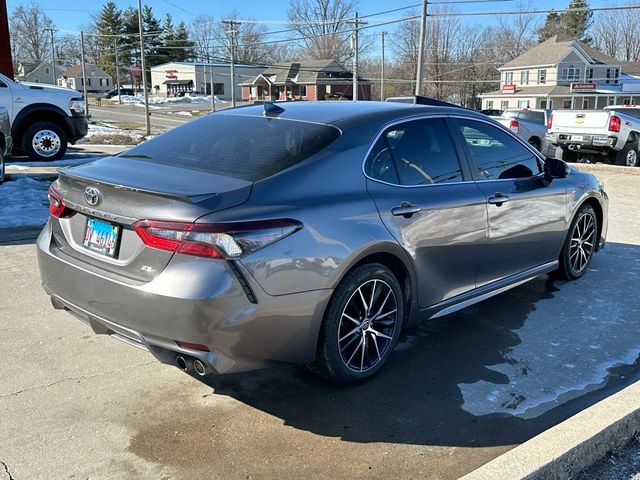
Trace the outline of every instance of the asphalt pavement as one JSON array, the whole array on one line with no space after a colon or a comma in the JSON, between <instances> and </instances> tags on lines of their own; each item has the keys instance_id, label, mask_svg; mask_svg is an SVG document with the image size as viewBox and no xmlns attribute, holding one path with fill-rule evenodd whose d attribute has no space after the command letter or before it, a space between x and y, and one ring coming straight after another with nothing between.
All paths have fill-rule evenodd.
<instances>
[{"instance_id":1,"label":"asphalt pavement","mask_svg":"<svg viewBox=\"0 0 640 480\"><path fill-rule=\"evenodd\" d=\"M545 276L462 311L407 331L387 367L372 381L354 388L338 388L311 375L304 367L290 366L200 380L156 361L151 355L108 337L95 336L88 327L66 313L53 310L39 285L34 246L27 241L9 241L0 247L0 336L4 340L0 369L0 480L5 467L13 479L66 478L140 478L144 479L241 478L419 478L452 479L462 475L640 378L640 302L636 293L640 277L640 219L636 210L640 176L624 168L609 167L598 172L611 196L609 245L595 257L589 272L577 282L559 282Z\"/></svg>"}]
</instances>

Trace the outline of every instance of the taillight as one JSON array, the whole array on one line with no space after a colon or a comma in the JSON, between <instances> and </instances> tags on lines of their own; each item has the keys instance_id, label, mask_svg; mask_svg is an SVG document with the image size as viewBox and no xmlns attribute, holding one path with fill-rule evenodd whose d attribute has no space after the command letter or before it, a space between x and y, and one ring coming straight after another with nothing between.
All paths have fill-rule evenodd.
<instances>
[{"instance_id":1,"label":"taillight","mask_svg":"<svg viewBox=\"0 0 640 480\"><path fill-rule=\"evenodd\" d=\"M146 246L168 251L204 257L233 259L252 252L271 244L293 233L302 228L302 224L294 220L286 219L220 224L200 224L146 220L137 221L133 227Z\"/></svg>"},{"instance_id":2,"label":"taillight","mask_svg":"<svg viewBox=\"0 0 640 480\"><path fill-rule=\"evenodd\" d=\"M620 118L615 115L611 115L609 119L609 123L608 130L612 132L620 132L621 125L621 121Z\"/></svg>"},{"instance_id":3,"label":"taillight","mask_svg":"<svg viewBox=\"0 0 640 480\"><path fill-rule=\"evenodd\" d=\"M76 212L66 207L62 198L58 192L54 188L52 183L48 190L49 210L52 216L56 218L68 218L74 215Z\"/></svg>"},{"instance_id":4,"label":"taillight","mask_svg":"<svg viewBox=\"0 0 640 480\"><path fill-rule=\"evenodd\" d=\"M509 127L511 131L512 131L516 134L519 134L519 123L517 120L513 119L511 119Z\"/></svg>"},{"instance_id":5,"label":"taillight","mask_svg":"<svg viewBox=\"0 0 640 480\"><path fill-rule=\"evenodd\" d=\"M547 125L547 129L551 129L552 128L553 118L553 113L552 113L548 116Z\"/></svg>"}]
</instances>

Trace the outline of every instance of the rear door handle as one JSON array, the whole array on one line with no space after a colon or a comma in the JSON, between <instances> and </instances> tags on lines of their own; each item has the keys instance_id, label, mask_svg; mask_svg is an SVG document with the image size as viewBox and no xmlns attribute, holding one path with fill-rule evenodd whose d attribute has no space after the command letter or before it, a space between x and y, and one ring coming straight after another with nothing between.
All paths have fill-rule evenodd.
<instances>
[{"instance_id":1,"label":"rear door handle","mask_svg":"<svg viewBox=\"0 0 640 480\"><path fill-rule=\"evenodd\" d=\"M392 215L397 216L402 216L405 218L410 218L412 215L421 211L421 207L413 205L408 202L403 202L399 205L401 206L393 207L391 210Z\"/></svg>"},{"instance_id":2,"label":"rear door handle","mask_svg":"<svg viewBox=\"0 0 640 480\"><path fill-rule=\"evenodd\" d=\"M488 198L488 203L493 205L500 206L504 203L508 201L509 201L509 197L498 192L496 192L495 195Z\"/></svg>"}]
</instances>

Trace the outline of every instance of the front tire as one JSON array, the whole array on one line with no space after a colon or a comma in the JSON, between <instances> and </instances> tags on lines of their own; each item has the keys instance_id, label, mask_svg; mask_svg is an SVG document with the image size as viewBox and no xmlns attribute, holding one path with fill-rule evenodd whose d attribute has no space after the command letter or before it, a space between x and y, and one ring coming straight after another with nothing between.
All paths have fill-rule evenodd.
<instances>
[{"instance_id":1,"label":"front tire","mask_svg":"<svg viewBox=\"0 0 640 480\"><path fill-rule=\"evenodd\" d=\"M25 131L22 140L22 147L25 152L32 160L45 161L50 161L57 160L63 157L67 150L68 139L66 134L63 129L54 123L44 122L40 122L28 127Z\"/></svg>"},{"instance_id":2,"label":"front tire","mask_svg":"<svg viewBox=\"0 0 640 480\"><path fill-rule=\"evenodd\" d=\"M574 280L579 278L586 272L595 251L596 244L598 237L598 221L594 210L589 204L584 204L578 210L572 222L559 258L559 271L560 277L566 280Z\"/></svg>"},{"instance_id":3,"label":"front tire","mask_svg":"<svg viewBox=\"0 0 640 480\"><path fill-rule=\"evenodd\" d=\"M392 272L386 266L376 263L362 265L348 273L335 291L327 309L321 328L316 359L311 366L311 370L339 384L348 385L359 383L375 375L388 359L399 338L404 316L404 301L400 284Z\"/></svg>"},{"instance_id":4,"label":"front tire","mask_svg":"<svg viewBox=\"0 0 640 480\"><path fill-rule=\"evenodd\" d=\"M640 159L638 153L638 143L634 141L635 142L627 142L622 150L617 152L615 162L618 165L633 167L640 166Z\"/></svg>"}]
</instances>

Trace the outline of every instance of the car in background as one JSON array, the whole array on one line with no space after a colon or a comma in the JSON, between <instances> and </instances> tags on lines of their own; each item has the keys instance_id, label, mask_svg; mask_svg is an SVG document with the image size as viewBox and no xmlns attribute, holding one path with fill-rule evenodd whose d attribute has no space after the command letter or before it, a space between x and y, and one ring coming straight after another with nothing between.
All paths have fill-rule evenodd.
<instances>
[{"instance_id":1,"label":"car in background","mask_svg":"<svg viewBox=\"0 0 640 480\"><path fill-rule=\"evenodd\" d=\"M98 96L98 98L107 99L115 98L118 94L122 95L133 96L136 94L133 88L125 87L121 87L119 94L117 88L114 88Z\"/></svg>"},{"instance_id":2,"label":"car in background","mask_svg":"<svg viewBox=\"0 0 640 480\"><path fill-rule=\"evenodd\" d=\"M5 174L5 158L9 153L12 146L12 142L9 113L6 108L0 106L0 183L4 182Z\"/></svg>"},{"instance_id":3,"label":"car in background","mask_svg":"<svg viewBox=\"0 0 640 480\"><path fill-rule=\"evenodd\" d=\"M551 112L550 110L522 108L517 109L508 109L504 111L500 117L493 118L498 122L508 128L521 138L538 150L542 151L547 131L548 123Z\"/></svg>"},{"instance_id":4,"label":"car in background","mask_svg":"<svg viewBox=\"0 0 640 480\"><path fill-rule=\"evenodd\" d=\"M503 112L502 110L494 109L484 109L479 111L481 113L488 116L497 117L501 116Z\"/></svg>"},{"instance_id":5,"label":"car in background","mask_svg":"<svg viewBox=\"0 0 640 480\"><path fill-rule=\"evenodd\" d=\"M403 328L462 309L553 270L569 280L583 276L595 252L605 244L608 198L596 176L544 156L514 134L478 112L461 108L389 102L291 102L230 109L206 115L114 156L62 170L49 190L50 217L36 243L42 285L55 308L69 311L99 334L108 334L153 353L161 361L201 375L242 371L285 363L308 364L314 372L344 385L368 380L387 362Z\"/></svg>"}]
</instances>

